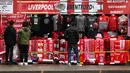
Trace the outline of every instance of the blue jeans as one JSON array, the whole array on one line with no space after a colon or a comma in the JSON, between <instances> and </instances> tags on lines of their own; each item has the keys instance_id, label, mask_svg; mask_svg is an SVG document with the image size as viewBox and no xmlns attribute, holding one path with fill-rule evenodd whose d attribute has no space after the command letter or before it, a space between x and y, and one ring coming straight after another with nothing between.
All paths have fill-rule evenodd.
<instances>
[{"instance_id":1,"label":"blue jeans","mask_svg":"<svg viewBox=\"0 0 130 73\"><path fill-rule=\"evenodd\" d=\"M69 43L68 48L68 63L71 63L71 52L73 47L74 53L76 54L76 58L78 64L79 62L80 64L78 51L78 47L75 43L75 45L70 45Z\"/></svg>"}]
</instances>

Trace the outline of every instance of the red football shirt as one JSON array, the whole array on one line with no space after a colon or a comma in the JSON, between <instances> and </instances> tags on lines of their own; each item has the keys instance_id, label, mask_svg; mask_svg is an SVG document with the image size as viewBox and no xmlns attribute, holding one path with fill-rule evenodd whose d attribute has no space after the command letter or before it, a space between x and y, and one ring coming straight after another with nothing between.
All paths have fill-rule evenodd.
<instances>
[{"instance_id":1,"label":"red football shirt","mask_svg":"<svg viewBox=\"0 0 130 73\"><path fill-rule=\"evenodd\" d=\"M99 27L100 30L106 30L108 26L109 17L104 15L98 17Z\"/></svg>"},{"instance_id":2,"label":"red football shirt","mask_svg":"<svg viewBox=\"0 0 130 73\"><path fill-rule=\"evenodd\" d=\"M118 17L116 16L110 16L109 19L108 29L112 31L116 30L118 27Z\"/></svg>"},{"instance_id":3,"label":"red football shirt","mask_svg":"<svg viewBox=\"0 0 130 73\"><path fill-rule=\"evenodd\" d=\"M108 22L109 21L109 17L104 15L98 17L98 22Z\"/></svg>"}]
</instances>

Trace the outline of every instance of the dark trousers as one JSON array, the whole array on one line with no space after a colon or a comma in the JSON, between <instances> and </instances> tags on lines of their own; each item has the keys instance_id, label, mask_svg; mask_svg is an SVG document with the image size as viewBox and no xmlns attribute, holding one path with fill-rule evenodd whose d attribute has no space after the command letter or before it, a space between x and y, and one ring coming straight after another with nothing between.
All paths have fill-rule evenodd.
<instances>
[{"instance_id":1,"label":"dark trousers","mask_svg":"<svg viewBox=\"0 0 130 73\"><path fill-rule=\"evenodd\" d=\"M9 58L9 62L13 62L13 46L6 45L6 62L8 62L8 56Z\"/></svg>"},{"instance_id":2,"label":"dark trousers","mask_svg":"<svg viewBox=\"0 0 130 73\"><path fill-rule=\"evenodd\" d=\"M73 48L75 55L76 53L76 57L77 63L80 63L79 58L78 50L78 46L75 44L69 44L68 47L68 63L71 63L71 52Z\"/></svg>"},{"instance_id":3,"label":"dark trousers","mask_svg":"<svg viewBox=\"0 0 130 73\"><path fill-rule=\"evenodd\" d=\"M26 61L27 63L28 57L28 51L29 45L25 45L19 44L18 47L19 47L20 55L20 62L23 62L23 58L25 63Z\"/></svg>"}]
</instances>

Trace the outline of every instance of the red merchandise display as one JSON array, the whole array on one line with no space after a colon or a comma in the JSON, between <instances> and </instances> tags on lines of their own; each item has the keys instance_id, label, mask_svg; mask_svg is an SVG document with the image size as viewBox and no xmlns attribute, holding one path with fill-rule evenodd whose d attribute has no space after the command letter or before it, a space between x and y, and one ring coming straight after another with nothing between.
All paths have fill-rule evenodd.
<instances>
[{"instance_id":1,"label":"red merchandise display","mask_svg":"<svg viewBox=\"0 0 130 73\"><path fill-rule=\"evenodd\" d=\"M95 40L95 51L100 51L100 40Z\"/></svg>"},{"instance_id":2,"label":"red merchandise display","mask_svg":"<svg viewBox=\"0 0 130 73\"><path fill-rule=\"evenodd\" d=\"M128 57L128 61L130 62L130 52L127 53Z\"/></svg>"},{"instance_id":3,"label":"red merchandise display","mask_svg":"<svg viewBox=\"0 0 130 73\"><path fill-rule=\"evenodd\" d=\"M99 29L102 30L107 30L108 26L109 18L107 15L106 17L104 13L103 15L98 17Z\"/></svg>"},{"instance_id":4,"label":"red merchandise display","mask_svg":"<svg viewBox=\"0 0 130 73\"><path fill-rule=\"evenodd\" d=\"M94 52L95 51L94 40L95 39L89 39L89 48L88 48L90 52Z\"/></svg>"},{"instance_id":5,"label":"red merchandise display","mask_svg":"<svg viewBox=\"0 0 130 73\"><path fill-rule=\"evenodd\" d=\"M89 52L89 39L85 38L84 41L84 50L85 52Z\"/></svg>"},{"instance_id":6,"label":"red merchandise display","mask_svg":"<svg viewBox=\"0 0 130 73\"><path fill-rule=\"evenodd\" d=\"M125 50L125 40L120 40L120 50L126 51Z\"/></svg>"},{"instance_id":7,"label":"red merchandise display","mask_svg":"<svg viewBox=\"0 0 130 73\"><path fill-rule=\"evenodd\" d=\"M99 65L105 65L106 63L106 57L105 52L101 52L99 53L95 53L100 55L96 56L96 59L99 59L97 60Z\"/></svg>"},{"instance_id":8,"label":"red merchandise display","mask_svg":"<svg viewBox=\"0 0 130 73\"><path fill-rule=\"evenodd\" d=\"M35 44L36 52L37 52L38 62L43 62L43 40L41 39L36 39L35 42L36 46Z\"/></svg>"},{"instance_id":9,"label":"red merchandise display","mask_svg":"<svg viewBox=\"0 0 130 73\"><path fill-rule=\"evenodd\" d=\"M79 41L78 45L79 49L78 49L80 52L84 52L84 39L79 39Z\"/></svg>"},{"instance_id":10,"label":"red merchandise display","mask_svg":"<svg viewBox=\"0 0 130 73\"><path fill-rule=\"evenodd\" d=\"M97 54L93 53L86 52L85 54L86 64L97 64L97 61L96 63L97 60L96 55Z\"/></svg>"},{"instance_id":11,"label":"red merchandise display","mask_svg":"<svg viewBox=\"0 0 130 73\"><path fill-rule=\"evenodd\" d=\"M53 53L49 52L44 52L43 55L42 60L43 58L43 62L53 62Z\"/></svg>"},{"instance_id":12,"label":"red merchandise display","mask_svg":"<svg viewBox=\"0 0 130 73\"><path fill-rule=\"evenodd\" d=\"M3 39L0 39L0 53L2 53L0 54L5 53L5 44Z\"/></svg>"},{"instance_id":13,"label":"red merchandise display","mask_svg":"<svg viewBox=\"0 0 130 73\"><path fill-rule=\"evenodd\" d=\"M84 39L80 39L79 42L78 46L79 44L79 50L78 48L80 55L80 63L83 64L85 60L84 57L85 59L84 55L85 57L84 53L85 55L84 46Z\"/></svg>"},{"instance_id":14,"label":"red merchandise display","mask_svg":"<svg viewBox=\"0 0 130 73\"><path fill-rule=\"evenodd\" d=\"M114 42L117 40L114 36L114 38L111 38L110 41L110 51L114 51L115 50L114 46Z\"/></svg>"},{"instance_id":15,"label":"red merchandise display","mask_svg":"<svg viewBox=\"0 0 130 73\"><path fill-rule=\"evenodd\" d=\"M66 52L67 52L67 48L69 48L65 45L67 45L67 43L65 39L61 39L60 42L60 47L59 52L63 52L61 53Z\"/></svg>"},{"instance_id":16,"label":"red merchandise display","mask_svg":"<svg viewBox=\"0 0 130 73\"><path fill-rule=\"evenodd\" d=\"M32 51L32 40L30 40L29 43L29 51L27 52L31 53Z\"/></svg>"},{"instance_id":17,"label":"red merchandise display","mask_svg":"<svg viewBox=\"0 0 130 73\"><path fill-rule=\"evenodd\" d=\"M115 51L120 51L121 50L120 47L120 40L116 40L115 42L114 40L114 45Z\"/></svg>"},{"instance_id":18,"label":"red merchandise display","mask_svg":"<svg viewBox=\"0 0 130 73\"><path fill-rule=\"evenodd\" d=\"M96 39L95 42L95 51L105 51L104 46L104 40L102 39Z\"/></svg>"},{"instance_id":19,"label":"red merchandise display","mask_svg":"<svg viewBox=\"0 0 130 73\"><path fill-rule=\"evenodd\" d=\"M43 39L42 43L43 41L43 52L49 52L49 50L48 45L49 47L48 39Z\"/></svg>"},{"instance_id":20,"label":"red merchandise display","mask_svg":"<svg viewBox=\"0 0 130 73\"><path fill-rule=\"evenodd\" d=\"M53 40L48 38L49 39L44 38L46 39L42 38L39 39L36 39L32 41L35 42L34 46L32 47L35 47L35 51L34 48L32 54L34 52L35 53L36 52L37 53L38 61L39 62L47 62L45 61L50 62L54 61L53 60L53 59L54 45Z\"/></svg>"},{"instance_id":21,"label":"red merchandise display","mask_svg":"<svg viewBox=\"0 0 130 73\"><path fill-rule=\"evenodd\" d=\"M106 59L105 64L109 65L111 62L111 52L106 52L105 54L106 58L105 56Z\"/></svg>"},{"instance_id":22,"label":"red merchandise display","mask_svg":"<svg viewBox=\"0 0 130 73\"><path fill-rule=\"evenodd\" d=\"M49 40L48 38L48 50L49 48L48 52L54 52L54 40L50 38Z\"/></svg>"},{"instance_id":23,"label":"red merchandise display","mask_svg":"<svg viewBox=\"0 0 130 73\"><path fill-rule=\"evenodd\" d=\"M110 64L115 64L115 61L114 63L115 59L115 54L116 53L112 52L110 54Z\"/></svg>"},{"instance_id":24,"label":"red merchandise display","mask_svg":"<svg viewBox=\"0 0 130 73\"><path fill-rule=\"evenodd\" d=\"M35 44L32 44L32 40L29 41L29 45L28 56L28 62L32 62L33 58L33 55L32 52L33 54L32 49L33 47L31 46Z\"/></svg>"},{"instance_id":25,"label":"red merchandise display","mask_svg":"<svg viewBox=\"0 0 130 73\"><path fill-rule=\"evenodd\" d=\"M115 51L124 51L125 49L125 40L116 40L115 42L114 40L114 45Z\"/></svg>"},{"instance_id":26,"label":"red merchandise display","mask_svg":"<svg viewBox=\"0 0 130 73\"><path fill-rule=\"evenodd\" d=\"M120 54L122 53L118 52L115 52L115 56L114 60L115 64L119 64L120 62Z\"/></svg>"},{"instance_id":27,"label":"red merchandise display","mask_svg":"<svg viewBox=\"0 0 130 73\"><path fill-rule=\"evenodd\" d=\"M68 62L68 57L67 53L60 53L59 56L59 63L64 64Z\"/></svg>"},{"instance_id":28,"label":"red merchandise display","mask_svg":"<svg viewBox=\"0 0 130 73\"><path fill-rule=\"evenodd\" d=\"M41 53L37 53L38 61L39 62L43 62L43 54Z\"/></svg>"},{"instance_id":29,"label":"red merchandise display","mask_svg":"<svg viewBox=\"0 0 130 73\"><path fill-rule=\"evenodd\" d=\"M58 39L58 32L52 32L52 39ZM59 32L59 35L62 36L63 34L63 32Z\"/></svg>"},{"instance_id":30,"label":"red merchandise display","mask_svg":"<svg viewBox=\"0 0 130 73\"><path fill-rule=\"evenodd\" d=\"M104 39L104 47L105 51L110 51L110 39Z\"/></svg>"},{"instance_id":31,"label":"red merchandise display","mask_svg":"<svg viewBox=\"0 0 130 73\"><path fill-rule=\"evenodd\" d=\"M121 54L120 52L115 52L115 56L114 60L115 64L120 64L121 56L120 58Z\"/></svg>"},{"instance_id":32,"label":"red merchandise display","mask_svg":"<svg viewBox=\"0 0 130 73\"><path fill-rule=\"evenodd\" d=\"M47 49L45 45L44 47L43 40L36 40L36 48L38 53L41 53L45 51L43 50L46 50ZM45 46L45 49L44 48Z\"/></svg>"},{"instance_id":33,"label":"red merchandise display","mask_svg":"<svg viewBox=\"0 0 130 73\"><path fill-rule=\"evenodd\" d=\"M0 39L0 47L1 45L0 50L0 60L1 62L5 62L5 53L6 53L5 49L4 40L2 39Z\"/></svg>"},{"instance_id":34,"label":"red merchandise display","mask_svg":"<svg viewBox=\"0 0 130 73\"><path fill-rule=\"evenodd\" d=\"M80 63L83 64L84 64L85 60L85 53L80 53Z\"/></svg>"},{"instance_id":35,"label":"red merchandise display","mask_svg":"<svg viewBox=\"0 0 130 73\"><path fill-rule=\"evenodd\" d=\"M130 50L130 40L125 40L125 49L126 51Z\"/></svg>"},{"instance_id":36,"label":"red merchandise display","mask_svg":"<svg viewBox=\"0 0 130 73\"><path fill-rule=\"evenodd\" d=\"M65 64L65 62L66 64L68 60L67 49L68 49L67 45L67 41L64 39L60 39L60 43L59 56L59 63Z\"/></svg>"},{"instance_id":37,"label":"red merchandise display","mask_svg":"<svg viewBox=\"0 0 130 73\"><path fill-rule=\"evenodd\" d=\"M123 52L115 52L115 59L114 60L115 64L122 64L126 63L127 59L127 53Z\"/></svg>"},{"instance_id":38,"label":"red merchandise display","mask_svg":"<svg viewBox=\"0 0 130 73\"><path fill-rule=\"evenodd\" d=\"M118 29L118 17L116 15L112 14L109 18L108 30L109 29L111 31L116 31L114 30Z\"/></svg>"},{"instance_id":39,"label":"red merchandise display","mask_svg":"<svg viewBox=\"0 0 130 73\"><path fill-rule=\"evenodd\" d=\"M31 52L37 52L37 48L36 47L37 43L36 42L37 40L36 39L32 39L30 42L31 50Z\"/></svg>"},{"instance_id":40,"label":"red merchandise display","mask_svg":"<svg viewBox=\"0 0 130 73\"><path fill-rule=\"evenodd\" d=\"M59 46L60 48L59 44L59 40L57 39L53 39L54 41L54 50L53 57L54 61L57 60L59 60Z\"/></svg>"},{"instance_id":41,"label":"red merchandise display","mask_svg":"<svg viewBox=\"0 0 130 73\"><path fill-rule=\"evenodd\" d=\"M128 59L128 55L127 52L121 52L121 54L120 58L121 56L120 60L120 64L124 64L127 63Z\"/></svg>"}]
</instances>

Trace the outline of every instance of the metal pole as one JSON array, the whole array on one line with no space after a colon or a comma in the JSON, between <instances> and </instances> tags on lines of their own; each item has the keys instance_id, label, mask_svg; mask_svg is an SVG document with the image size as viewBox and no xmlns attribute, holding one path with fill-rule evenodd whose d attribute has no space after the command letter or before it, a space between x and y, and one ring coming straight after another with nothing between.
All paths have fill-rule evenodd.
<instances>
[{"instance_id":1,"label":"metal pole","mask_svg":"<svg viewBox=\"0 0 130 73\"><path fill-rule=\"evenodd\" d=\"M60 29L61 21L59 17L61 16L59 14L58 17L58 35L59 45L59 49L58 49L60 52Z\"/></svg>"}]
</instances>

